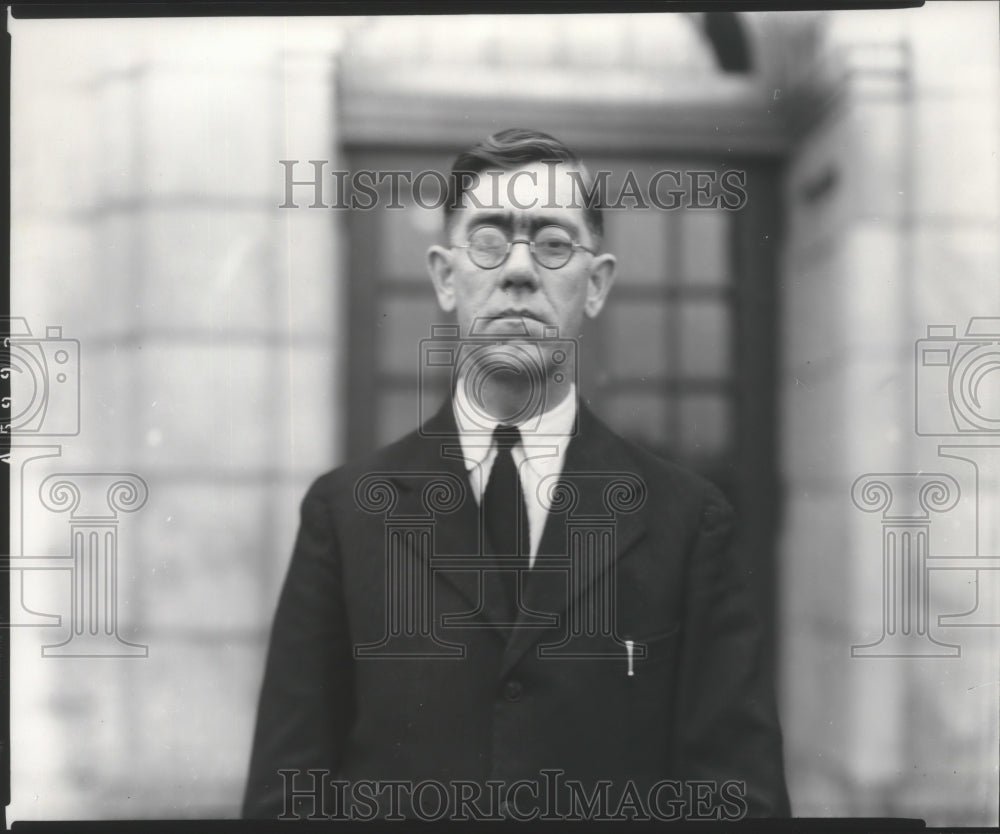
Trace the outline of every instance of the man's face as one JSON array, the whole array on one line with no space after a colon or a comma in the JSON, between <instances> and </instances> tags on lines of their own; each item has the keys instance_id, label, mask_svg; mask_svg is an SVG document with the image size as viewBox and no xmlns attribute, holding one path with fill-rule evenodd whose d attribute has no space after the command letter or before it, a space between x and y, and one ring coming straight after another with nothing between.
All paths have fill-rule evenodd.
<instances>
[{"instance_id":1,"label":"man's face","mask_svg":"<svg viewBox=\"0 0 1000 834\"><path fill-rule=\"evenodd\" d=\"M464 196L464 207L456 210L449 236L452 247L432 246L428 253L428 264L440 307L446 312L455 311L463 336L468 336L476 322L475 335L516 340L526 327L530 338L540 338L554 325L559 339L576 339L580 334L584 318L598 316L614 278L616 258L609 254L595 255L577 248L564 266L552 270L536 262L526 244L516 243L504 262L491 270L477 265L462 246L479 227L492 226L502 230L509 240L529 240L543 226L558 226L567 231L572 239L594 252L599 247L586 225L580 188L575 186L568 165L536 163L511 171L482 173L477 187Z\"/></svg>"}]
</instances>

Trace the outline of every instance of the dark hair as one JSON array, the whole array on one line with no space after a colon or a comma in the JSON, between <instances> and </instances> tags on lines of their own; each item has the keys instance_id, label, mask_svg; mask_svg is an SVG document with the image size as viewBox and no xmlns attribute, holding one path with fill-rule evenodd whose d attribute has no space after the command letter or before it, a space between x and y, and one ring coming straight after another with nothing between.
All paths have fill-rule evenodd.
<instances>
[{"instance_id":1,"label":"dark hair","mask_svg":"<svg viewBox=\"0 0 1000 834\"><path fill-rule=\"evenodd\" d=\"M586 194L582 205L588 230L599 242L603 236L604 229L599 188L595 193L592 177L578 156L564 144L550 135L537 130L522 128L510 128L495 133L458 155L454 162L448 182L447 199L444 206L446 231L451 228L455 211L463 206L463 197L478 179L478 175L487 170L514 170L536 162L551 163L567 163L580 169Z\"/></svg>"}]
</instances>

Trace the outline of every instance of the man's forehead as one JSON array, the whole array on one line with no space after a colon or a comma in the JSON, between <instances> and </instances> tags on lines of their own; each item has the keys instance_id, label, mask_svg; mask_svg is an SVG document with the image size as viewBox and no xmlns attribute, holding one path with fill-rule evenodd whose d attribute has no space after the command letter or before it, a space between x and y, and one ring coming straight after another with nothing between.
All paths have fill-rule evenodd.
<instances>
[{"instance_id":1,"label":"man's forehead","mask_svg":"<svg viewBox=\"0 0 1000 834\"><path fill-rule=\"evenodd\" d=\"M586 198L585 172L578 166L560 162L536 162L511 170L486 170L479 173L477 182L467 191L459 214L472 219L473 215L498 212L511 213L515 216L546 215L557 215L583 223L583 204Z\"/></svg>"},{"instance_id":2,"label":"man's forehead","mask_svg":"<svg viewBox=\"0 0 1000 834\"><path fill-rule=\"evenodd\" d=\"M500 186L500 198L508 200L513 197L524 203L534 196L547 197L553 189L558 193L565 192L566 197L571 197L574 191L579 192L584 180L584 174L580 167L561 162L534 162L515 169L487 169L479 173L479 179L470 190L478 196L491 196L496 186Z\"/></svg>"}]
</instances>

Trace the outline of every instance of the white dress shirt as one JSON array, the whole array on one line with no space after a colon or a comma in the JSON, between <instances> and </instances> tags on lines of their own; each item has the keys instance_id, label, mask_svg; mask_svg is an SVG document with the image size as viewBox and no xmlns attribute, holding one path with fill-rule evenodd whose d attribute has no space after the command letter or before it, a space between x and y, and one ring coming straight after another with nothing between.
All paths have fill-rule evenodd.
<instances>
[{"instance_id":1,"label":"white dress shirt","mask_svg":"<svg viewBox=\"0 0 1000 834\"><path fill-rule=\"evenodd\" d=\"M575 383L561 402L538 417L518 426L521 430L521 442L511 450L512 458L518 470L528 518L530 550L529 567L533 567L550 506L546 500L544 478L560 475L578 411ZM464 459L475 498L480 505L497 452L491 434L500 421L489 421L480 410L471 408L464 390L464 386L460 380L456 386L453 407Z\"/></svg>"}]
</instances>

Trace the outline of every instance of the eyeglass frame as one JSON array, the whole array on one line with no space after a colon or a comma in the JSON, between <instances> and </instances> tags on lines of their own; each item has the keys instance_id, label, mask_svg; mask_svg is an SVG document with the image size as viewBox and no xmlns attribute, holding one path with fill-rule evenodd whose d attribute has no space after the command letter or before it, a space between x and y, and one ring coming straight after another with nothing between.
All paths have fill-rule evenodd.
<instances>
[{"instance_id":1,"label":"eyeglass frame","mask_svg":"<svg viewBox=\"0 0 1000 834\"><path fill-rule=\"evenodd\" d=\"M490 270L500 268L508 261L515 244L523 243L528 245L532 259L541 267L552 271L564 268L573 258L576 252L581 250L593 255L599 252L584 246L578 241L573 238L565 227L554 223L549 223L534 230L530 238L511 238L506 240L506 250L502 259L493 266L484 266L477 262L470 252L467 252L469 258L479 269ZM539 233L548 228L555 228L567 233L572 251L565 261L557 266L548 266L540 261L535 249L536 238ZM471 236L482 229L495 229L503 234L502 227L491 224L484 224L470 231L465 243L461 244L452 244L452 248L460 248L471 251Z\"/></svg>"}]
</instances>

